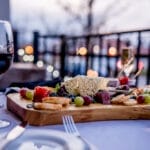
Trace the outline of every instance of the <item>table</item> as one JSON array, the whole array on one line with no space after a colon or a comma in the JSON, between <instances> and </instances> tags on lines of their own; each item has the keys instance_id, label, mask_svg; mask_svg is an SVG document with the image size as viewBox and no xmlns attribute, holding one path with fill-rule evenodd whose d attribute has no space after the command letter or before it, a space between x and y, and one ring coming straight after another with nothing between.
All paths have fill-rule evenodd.
<instances>
[{"instance_id":1,"label":"table","mask_svg":"<svg viewBox=\"0 0 150 150\"><path fill-rule=\"evenodd\" d=\"M150 135L150 120L124 120L122 121L102 121L83 123L76 123L76 125L79 131L84 138L98 148L98 150L149 150L150 148L150 141L149 143ZM0 129L0 136L2 137L6 135L8 131L20 122L11 112L7 111L6 106L2 109L0 109L0 119L2 118L7 119L11 121L11 125L10 126L6 128ZM47 130L52 129L61 131L65 131L63 125L49 125L47 126L36 127L34 126L28 126L27 129L31 129L31 130L35 128L42 129L42 128ZM0 95L0 101L6 101L6 97L4 95Z\"/></svg>"},{"instance_id":2,"label":"table","mask_svg":"<svg viewBox=\"0 0 150 150\"><path fill-rule=\"evenodd\" d=\"M40 68L35 65L36 64L28 63L13 63L11 67L0 79L0 88L4 88L8 87L11 83L16 82L28 82L44 80L46 77L46 69L43 67Z\"/></svg>"}]
</instances>

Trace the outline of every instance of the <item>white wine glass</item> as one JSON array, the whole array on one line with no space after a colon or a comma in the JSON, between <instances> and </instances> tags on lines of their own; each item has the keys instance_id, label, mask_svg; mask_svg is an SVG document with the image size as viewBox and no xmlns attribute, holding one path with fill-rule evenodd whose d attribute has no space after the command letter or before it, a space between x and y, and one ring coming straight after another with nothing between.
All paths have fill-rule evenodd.
<instances>
[{"instance_id":1,"label":"white wine glass","mask_svg":"<svg viewBox=\"0 0 150 150\"><path fill-rule=\"evenodd\" d=\"M13 37L12 29L10 23L8 21L0 20L0 79L1 79L3 75L10 67L13 61L14 54ZM9 121L3 120L0 119L0 128L2 128L8 126L10 124ZM1 109L4 105L2 101L2 97L0 97L0 107Z\"/></svg>"}]
</instances>

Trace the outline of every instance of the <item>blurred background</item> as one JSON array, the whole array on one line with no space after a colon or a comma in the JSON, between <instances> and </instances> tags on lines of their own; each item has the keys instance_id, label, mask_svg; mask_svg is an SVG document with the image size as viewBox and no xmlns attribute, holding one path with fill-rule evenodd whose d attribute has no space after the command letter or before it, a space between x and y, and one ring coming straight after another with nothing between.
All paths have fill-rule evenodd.
<instances>
[{"instance_id":1,"label":"blurred background","mask_svg":"<svg viewBox=\"0 0 150 150\"><path fill-rule=\"evenodd\" d=\"M135 60L135 71L144 65L144 71L137 81L138 85L150 84L150 19L149 15L150 1L148 0L103 0L56 0L0 0L0 19L9 20L12 25L14 33L14 43L15 53L13 73L17 71L17 75L14 75L13 81L35 81L45 79L47 80L59 77L63 77L64 78L81 74L93 76L116 77L121 65L120 59L121 49L124 47L131 47L134 51L136 59ZM10 78L10 71L7 76L5 75L2 86L7 85L6 83Z\"/></svg>"}]
</instances>

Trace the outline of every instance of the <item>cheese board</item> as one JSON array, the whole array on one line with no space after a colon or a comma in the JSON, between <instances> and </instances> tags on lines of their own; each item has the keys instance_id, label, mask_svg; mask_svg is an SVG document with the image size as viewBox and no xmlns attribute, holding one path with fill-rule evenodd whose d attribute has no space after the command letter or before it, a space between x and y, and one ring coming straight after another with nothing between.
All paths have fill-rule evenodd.
<instances>
[{"instance_id":1,"label":"cheese board","mask_svg":"<svg viewBox=\"0 0 150 150\"><path fill-rule=\"evenodd\" d=\"M116 120L137 119L150 119L150 104L139 104L131 106L117 105L113 104L105 105L99 103L95 103L88 105L90 106L77 107L73 104L71 104L67 107L64 107L60 110L36 110L32 108L27 108L27 104L32 104L32 101L25 100L20 97L19 93L14 93L12 94L8 94L7 97L7 109L13 113L17 116L22 120L27 121L31 125L39 126L46 125L58 124L62 124L62 116L65 115L72 115L76 123L77 122L89 122L93 121L110 120Z\"/></svg>"}]
</instances>

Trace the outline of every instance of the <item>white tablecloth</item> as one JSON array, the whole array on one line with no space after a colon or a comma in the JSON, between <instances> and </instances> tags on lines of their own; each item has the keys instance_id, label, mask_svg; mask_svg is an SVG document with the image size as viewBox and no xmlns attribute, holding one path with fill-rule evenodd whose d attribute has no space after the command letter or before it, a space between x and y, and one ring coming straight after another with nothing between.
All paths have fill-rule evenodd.
<instances>
[{"instance_id":1,"label":"white tablecloth","mask_svg":"<svg viewBox=\"0 0 150 150\"><path fill-rule=\"evenodd\" d=\"M150 120L130 120L126 121L100 121L96 122L80 123L76 123L78 129L82 136L88 141L94 145L99 149L97 150L149 150L150 148ZM6 107L2 108L4 109L0 109L0 119L6 119L11 121L11 125L10 126L6 128L0 129L0 136L2 136L6 135L8 131L21 121L19 121L19 119L14 116L11 112L7 111ZM43 128L49 130L49 129L53 129L61 131L65 131L63 125L50 125L48 126L37 127L33 126L28 126L27 129L29 129L38 128L39 130ZM1 95L0 96L0 102L5 102L6 100L5 96Z\"/></svg>"}]
</instances>

